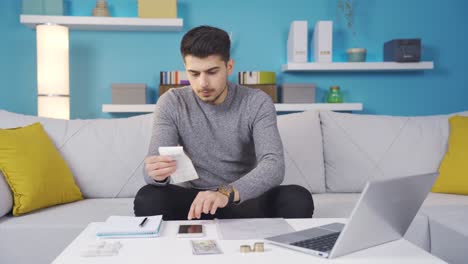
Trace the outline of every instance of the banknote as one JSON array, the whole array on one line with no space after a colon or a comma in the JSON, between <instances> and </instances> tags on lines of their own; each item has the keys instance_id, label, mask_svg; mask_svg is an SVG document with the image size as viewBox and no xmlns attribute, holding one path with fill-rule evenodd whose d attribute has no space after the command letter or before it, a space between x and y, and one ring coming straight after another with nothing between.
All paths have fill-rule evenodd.
<instances>
[{"instance_id":1,"label":"banknote","mask_svg":"<svg viewBox=\"0 0 468 264\"><path fill-rule=\"evenodd\" d=\"M216 254L222 254L222 252L218 246L215 240L191 240L192 248L192 253L195 255Z\"/></svg>"}]
</instances>

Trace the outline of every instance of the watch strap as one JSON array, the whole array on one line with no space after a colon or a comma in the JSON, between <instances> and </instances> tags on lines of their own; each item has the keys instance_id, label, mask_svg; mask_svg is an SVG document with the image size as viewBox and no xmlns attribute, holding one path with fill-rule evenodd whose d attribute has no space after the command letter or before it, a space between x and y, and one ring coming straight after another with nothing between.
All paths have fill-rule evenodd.
<instances>
[{"instance_id":1,"label":"watch strap","mask_svg":"<svg viewBox=\"0 0 468 264\"><path fill-rule=\"evenodd\" d=\"M228 205L234 203L235 194L234 189L232 186L228 185L227 186L223 186L219 187L217 191L228 197Z\"/></svg>"}]
</instances>

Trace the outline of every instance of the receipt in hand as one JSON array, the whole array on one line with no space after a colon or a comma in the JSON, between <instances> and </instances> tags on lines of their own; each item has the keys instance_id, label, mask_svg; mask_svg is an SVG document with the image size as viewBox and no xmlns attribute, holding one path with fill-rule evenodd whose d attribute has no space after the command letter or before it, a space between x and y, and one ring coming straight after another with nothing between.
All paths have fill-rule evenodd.
<instances>
[{"instance_id":1,"label":"receipt in hand","mask_svg":"<svg viewBox=\"0 0 468 264\"><path fill-rule=\"evenodd\" d=\"M174 184L188 181L193 180L199 178L195 169L190 159L184 152L181 146L175 147L159 147L159 155L170 156L176 161L176 171L171 175L172 181Z\"/></svg>"}]
</instances>

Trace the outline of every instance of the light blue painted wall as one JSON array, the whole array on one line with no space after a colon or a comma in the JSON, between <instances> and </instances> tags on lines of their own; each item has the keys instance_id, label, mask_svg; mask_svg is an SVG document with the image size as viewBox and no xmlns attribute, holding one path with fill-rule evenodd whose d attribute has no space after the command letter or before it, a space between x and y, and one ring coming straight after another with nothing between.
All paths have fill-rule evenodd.
<instances>
[{"instance_id":1,"label":"light blue painted wall","mask_svg":"<svg viewBox=\"0 0 468 264\"><path fill-rule=\"evenodd\" d=\"M114 82L145 82L149 88L149 103L155 103L160 71L182 69L183 65L178 49L180 39L187 30L202 23L220 27L233 34L233 46L232 55L236 62L235 71L258 70L276 71L278 83L295 83L314 82L318 87L318 100L322 97L330 85L341 85L347 102L363 102L365 110L361 113L401 115L417 115L440 114L468 110L468 32L465 27L468 22L465 12L468 8L468 0L380 0L356 0L355 19L355 37L350 33L337 9L337 0L295 0L291 1L275 0L216 0L178 0L179 17L184 19L183 32L134 32L70 31L70 42L71 118L121 117L101 112L101 105L111 102L110 84ZM434 60L436 69L431 71L407 72L283 73L279 70L286 61L286 43L289 26L292 20L308 20L310 33L316 20L334 20L334 61L344 61L346 48L354 46L367 47L369 61L381 61L383 43L389 39L420 37L423 41L423 60ZM36 115L36 59L35 32L19 23L21 4L19 0L1 0L0 5L0 77L0 109L27 114ZM113 16L136 16L136 0L108 0ZM95 4L95 0L72 0L70 10L73 15L88 15Z\"/></svg>"}]
</instances>

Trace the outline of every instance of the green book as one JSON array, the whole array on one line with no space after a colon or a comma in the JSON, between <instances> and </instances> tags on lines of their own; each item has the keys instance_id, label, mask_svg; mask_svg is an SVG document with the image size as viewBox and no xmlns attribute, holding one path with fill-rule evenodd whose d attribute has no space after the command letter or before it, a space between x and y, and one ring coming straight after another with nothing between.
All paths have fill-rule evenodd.
<instances>
[{"instance_id":1,"label":"green book","mask_svg":"<svg viewBox=\"0 0 468 264\"><path fill-rule=\"evenodd\" d=\"M274 84L276 83L275 72L259 71L258 74L258 84Z\"/></svg>"}]
</instances>

